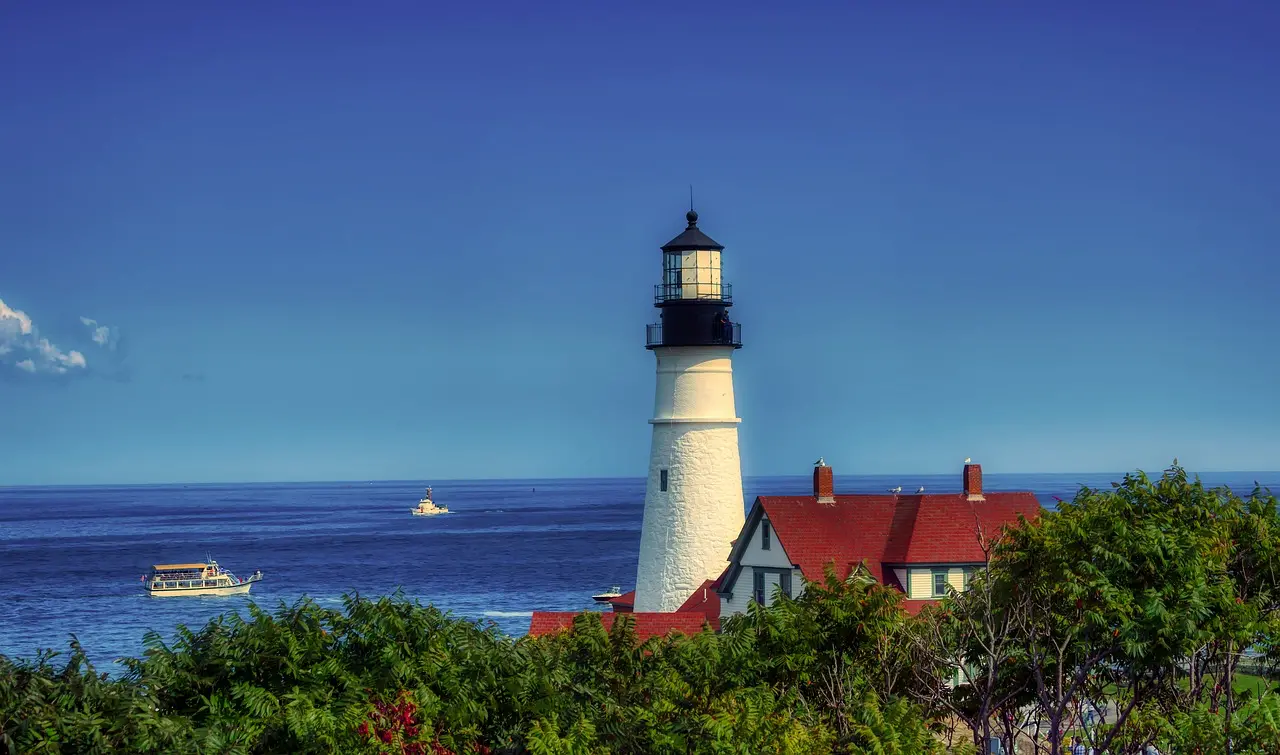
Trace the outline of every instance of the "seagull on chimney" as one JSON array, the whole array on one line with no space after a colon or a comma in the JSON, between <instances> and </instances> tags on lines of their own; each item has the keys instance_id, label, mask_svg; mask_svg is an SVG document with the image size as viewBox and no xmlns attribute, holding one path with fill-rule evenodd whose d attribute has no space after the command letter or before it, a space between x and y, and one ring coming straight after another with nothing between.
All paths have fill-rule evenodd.
<instances>
[{"instance_id":1,"label":"seagull on chimney","mask_svg":"<svg viewBox=\"0 0 1280 755\"><path fill-rule=\"evenodd\" d=\"M924 486L920 486L916 492L918 494L923 494L925 490Z\"/></svg>"},{"instance_id":2,"label":"seagull on chimney","mask_svg":"<svg viewBox=\"0 0 1280 755\"><path fill-rule=\"evenodd\" d=\"M971 463L971 458L969 458L967 457L964 461L965 464L967 464Z\"/></svg>"},{"instance_id":3,"label":"seagull on chimney","mask_svg":"<svg viewBox=\"0 0 1280 755\"><path fill-rule=\"evenodd\" d=\"M820 467L826 466L825 465L824 457L820 457L815 464L815 466Z\"/></svg>"}]
</instances>

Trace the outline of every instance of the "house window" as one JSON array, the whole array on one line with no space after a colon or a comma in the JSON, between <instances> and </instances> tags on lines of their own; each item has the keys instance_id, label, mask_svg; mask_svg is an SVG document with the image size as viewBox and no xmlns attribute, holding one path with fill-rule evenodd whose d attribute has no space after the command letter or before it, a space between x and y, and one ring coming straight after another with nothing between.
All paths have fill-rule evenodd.
<instances>
[{"instance_id":1,"label":"house window","mask_svg":"<svg viewBox=\"0 0 1280 755\"><path fill-rule=\"evenodd\" d=\"M761 520L761 531L762 535L761 542L761 548L764 550L770 550L771 544L770 524L768 520Z\"/></svg>"},{"instance_id":2,"label":"house window","mask_svg":"<svg viewBox=\"0 0 1280 755\"><path fill-rule=\"evenodd\" d=\"M936 569L932 571L933 591L933 597L939 597L946 596L948 591L949 584L947 579L948 575L947 570L943 569Z\"/></svg>"},{"instance_id":3,"label":"house window","mask_svg":"<svg viewBox=\"0 0 1280 755\"><path fill-rule=\"evenodd\" d=\"M753 598L758 605L765 606L765 573L758 570L753 570Z\"/></svg>"},{"instance_id":4,"label":"house window","mask_svg":"<svg viewBox=\"0 0 1280 755\"><path fill-rule=\"evenodd\" d=\"M660 472L660 490L665 493L668 489L668 470L663 468Z\"/></svg>"},{"instance_id":5,"label":"house window","mask_svg":"<svg viewBox=\"0 0 1280 755\"><path fill-rule=\"evenodd\" d=\"M976 569L973 567L966 567L963 571L963 585L966 590L970 587L972 581L976 573Z\"/></svg>"},{"instance_id":6,"label":"house window","mask_svg":"<svg viewBox=\"0 0 1280 755\"><path fill-rule=\"evenodd\" d=\"M789 598L792 597L791 586L791 580L792 574L788 570L779 574L779 583L782 593Z\"/></svg>"}]
</instances>

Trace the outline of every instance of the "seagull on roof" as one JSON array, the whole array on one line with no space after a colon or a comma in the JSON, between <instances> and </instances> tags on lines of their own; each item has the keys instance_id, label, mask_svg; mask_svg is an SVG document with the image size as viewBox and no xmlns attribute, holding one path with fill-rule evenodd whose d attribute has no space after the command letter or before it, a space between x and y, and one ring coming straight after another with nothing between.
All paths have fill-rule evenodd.
<instances>
[{"instance_id":1,"label":"seagull on roof","mask_svg":"<svg viewBox=\"0 0 1280 755\"><path fill-rule=\"evenodd\" d=\"M916 492L918 494L923 494L925 490L924 486L920 486Z\"/></svg>"},{"instance_id":2,"label":"seagull on roof","mask_svg":"<svg viewBox=\"0 0 1280 755\"><path fill-rule=\"evenodd\" d=\"M889 492L896 494L900 493L902 491L902 487L900 486L896 486L898 487L893 488L888 491Z\"/></svg>"}]
</instances>

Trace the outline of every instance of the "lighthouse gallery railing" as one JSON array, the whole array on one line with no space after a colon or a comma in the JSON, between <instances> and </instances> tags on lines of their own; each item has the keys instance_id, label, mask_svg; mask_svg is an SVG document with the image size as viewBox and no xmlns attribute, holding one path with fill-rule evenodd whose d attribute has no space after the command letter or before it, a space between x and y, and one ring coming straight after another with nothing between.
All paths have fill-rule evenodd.
<instances>
[{"instance_id":1,"label":"lighthouse gallery railing","mask_svg":"<svg viewBox=\"0 0 1280 755\"><path fill-rule=\"evenodd\" d=\"M741 336L741 323L731 323L726 327L714 328L706 343L710 345L726 345L740 347L742 343ZM662 323L646 324L646 346L660 346L664 344L663 337L663 328Z\"/></svg>"}]
</instances>

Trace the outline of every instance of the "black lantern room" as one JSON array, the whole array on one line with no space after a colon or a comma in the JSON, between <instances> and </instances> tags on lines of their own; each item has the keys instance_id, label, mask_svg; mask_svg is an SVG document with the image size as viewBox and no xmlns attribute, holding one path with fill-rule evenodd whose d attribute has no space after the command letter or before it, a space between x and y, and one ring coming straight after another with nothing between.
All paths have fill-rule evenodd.
<instances>
[{"instance_id":1,"label":"black lantern room","mask_svg":"<svg viewBox=\"0 0 1280 755\"><path fill-rule=\"evenodd\" d=\"M697 228L698 214L691 209L686 216L689 225L682 233L663 246L663 281L655 286L655 305L660 311L660 323L647 325L647 349L662 346L722 346L741 347L740 325L731 321L727 311L732 304L732 286L722 279L721 258L723 247Z\"/></svg>"}]
</instances>

